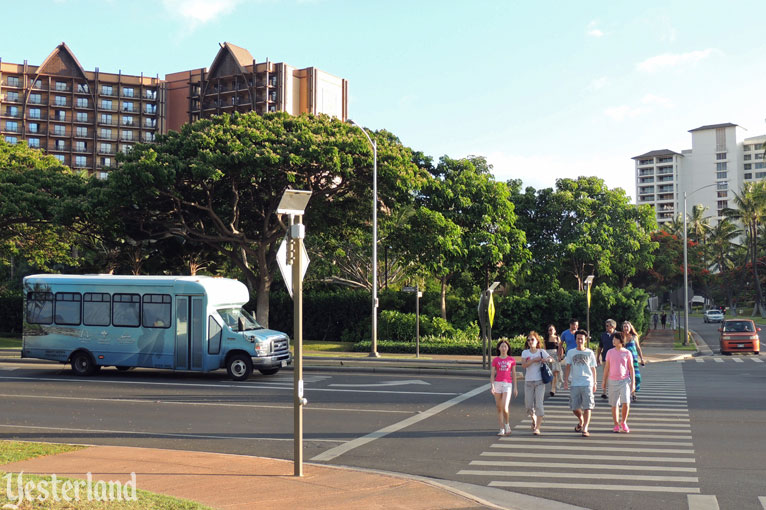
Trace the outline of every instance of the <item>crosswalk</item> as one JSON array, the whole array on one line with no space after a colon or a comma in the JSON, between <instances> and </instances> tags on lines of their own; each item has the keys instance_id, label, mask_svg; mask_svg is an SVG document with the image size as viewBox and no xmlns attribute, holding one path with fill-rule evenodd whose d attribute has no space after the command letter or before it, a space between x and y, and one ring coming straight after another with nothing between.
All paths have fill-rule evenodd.
<instances>
[{"instance_id":1,"label":"crosswalk","mask_svg":"<svg viewBox=\"0 0 766 510\"><path fill-rule=\"evenodd\" d=\"M689 510L719 510L719 506L717 498L715 495L688 495L688 506ZM762 509L766 510L766 496L758 497L758 503Z\"/></svg>"},{"instance_id":2,"label":"crosswalk","mask_svg":"<svg viewBox=\"0 0 766 510\"><path fill-rule=\"evenodd\" d=\"M764 360L760 357L756 356L748 356L744 357L740 356L715 356L700 356L688 359L678 360L677 363L731 363L737 363L741 364L746 363L752 363L763 364Z\"/></svg>"},{"instance_id":3,"label":"crosswalk","mask_svg":"<svg viewBox=\"0 0 766 510\"><path fill-rule=\"evenodd\" d=\"M652 374L642 385L637 404L632 405L628 422L631 428L631 434L614 434L611 410L606 401L598 398L589 429L591 436L586 439L573 430L576 420L569 408L568 392L561 392L545 402L545 415L540 438L531 434L531 420L527 418L515 427L511 436L501 438L456 474L493 487L520 490L531 487L535 480L545 480L546 488L581 491L625 491L688 494L700 494L692 435L682 368L676 364L664 364L653 368ZM523 405L521 399L514 402Z\"/></svg>"}]
</instances>

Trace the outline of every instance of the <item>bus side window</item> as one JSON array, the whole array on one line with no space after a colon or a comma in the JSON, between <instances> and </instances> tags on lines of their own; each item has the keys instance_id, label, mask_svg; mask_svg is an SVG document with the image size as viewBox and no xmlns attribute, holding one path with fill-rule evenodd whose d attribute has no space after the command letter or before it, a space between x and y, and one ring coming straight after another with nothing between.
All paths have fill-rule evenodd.
<instances>
[{"instance_id":1,"label":"bus side window","mask_svg":"<svg viewBox=\"0 0 766 510\"><path fill-rule=\"evenodd\" d=\"M118 293L113 295L113 312L112 325L122 327L138 327L140 324L140 295L136 294L122 294Z\"/></svg>"},{"instance_id":2,"label":"bus side window","mask_svg":"<svg viewBox=\"0 0 766 510\"><path fill-rule=\"evenodd\" d=\"M149 328L169 328L171 325L171 296L163 294L143 294L142 321L143 326Z\"/></svg>"},{"instance_id":3,"label":"bus side window","mask_svg":"<svg viewBox=\"0 0 766 510\"><path fill-rule=\"evenodd\" d=\"M31 324L51 324L53 320L53 293L47 292L29 292L27 295L27 322Z\"/></svg>"},{"instance_id":4,"label":"bus side window","mask_svg":"<svg viewBox=\"0 0 766 510\"><path fill-rule=\"evenodd\" d=\"M222 327L218 323L213 317L214 316L209 316L208 329L208 353L212 355L220 353L221 342L222 332Z\"/></svg>"},{"instance_id":5,"label":"bus side window","mask_svg":"<svg viewBox=\"0 0 766 510\"><path fill-rule=\"evenodd\" d=\"M64 292L55 294L55 323L58 325L80 325L81 319L81 293L76 293Z\"/></svg>"},{"instance_id":6,"label":"bus side window","mask_svg":"<svg viewBox=\"0 0 766 510\"><path fill-rule=\"evenodd\" d=\"M83 296L83 324L87 326L109 326L111 313L111 296L107 293L85 293Z\"/></svg>"}]
</instances>

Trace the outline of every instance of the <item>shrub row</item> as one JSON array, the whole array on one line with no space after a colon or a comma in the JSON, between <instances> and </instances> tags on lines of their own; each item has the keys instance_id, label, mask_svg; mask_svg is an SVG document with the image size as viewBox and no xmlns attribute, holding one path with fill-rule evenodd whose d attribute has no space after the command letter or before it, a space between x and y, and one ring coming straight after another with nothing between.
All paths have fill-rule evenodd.
<instances>
[{"instance_id":1,"label":"shrub row","mask_svg":"<svg viewBox=\"0 0 766 510\"><path fill-rule=\"evenodd\" d=\"M19 296L17 297L0 297L0 332L16 334L20 334L22 330L23 316L23 298Z\"/></svg>"}]
</instances>

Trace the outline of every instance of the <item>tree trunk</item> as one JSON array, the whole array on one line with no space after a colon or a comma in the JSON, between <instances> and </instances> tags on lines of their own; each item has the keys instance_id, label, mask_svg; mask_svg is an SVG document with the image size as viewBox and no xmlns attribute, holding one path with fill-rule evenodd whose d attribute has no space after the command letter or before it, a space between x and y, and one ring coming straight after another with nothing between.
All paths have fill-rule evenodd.
<instances>
[{"instance_id":1,"label":"tree trunk","mask_svg":"<svg viewBox=\"0 0 766 510\"><path fill-rule=\"evenodd\" d=\"M757 224L754 223L751 228L752 235L751 236L751 241L753 246L752 255L753 272L754 276L756 291L756 301L752 315L760 314L762 317L766 317L766 311L763 306L763 296L758 273L757 241Z\"/></svg>"},{"instance_id":2,"label":"tree trunk","mask_svg":"<svg viewBox=\"0 0 766 510\"><path fill-rule=\"evenodd\" d=\"M445 274L441 279L440 305L441 309L441 315L442 319L447 320L446 309L446 295L447 277Z\"/></svg>"}]
</instances>

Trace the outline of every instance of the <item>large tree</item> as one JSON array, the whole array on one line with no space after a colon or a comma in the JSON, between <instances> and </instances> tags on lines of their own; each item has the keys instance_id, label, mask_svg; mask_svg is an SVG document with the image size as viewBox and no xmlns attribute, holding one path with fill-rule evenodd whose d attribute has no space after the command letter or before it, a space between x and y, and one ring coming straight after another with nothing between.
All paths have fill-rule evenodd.
<instances>
[{"instance_id":1,"label":"large tree","mask_svg":"<svg viewBox=\"0 0 766 510\"><path fill-rule=\"evenodd\" d=\"M372 149L359 129L327 116L293 116L282 113L259 115L250 113L219 116L184 125L181 131L158 137L156 144L139 144L124 158L119 169L110 175L109 184L115 201L132 221L131 237L160 239L174 237L206 246L225 255L244 277L251 291L256 294L257 319L268 326L269 295L276 267L276 250L284 235L285 220L278 217L275 211L284 191L289 188L309 190L313 192L304 220L308 232L323 230L342 223L347 225L365 218L371 194ZM381 196L390 201L404 193L417 174L417 168L411 162L410 152L387 132L371 133L378 143L378 161Z\"/></svg>"}]
</instances>

